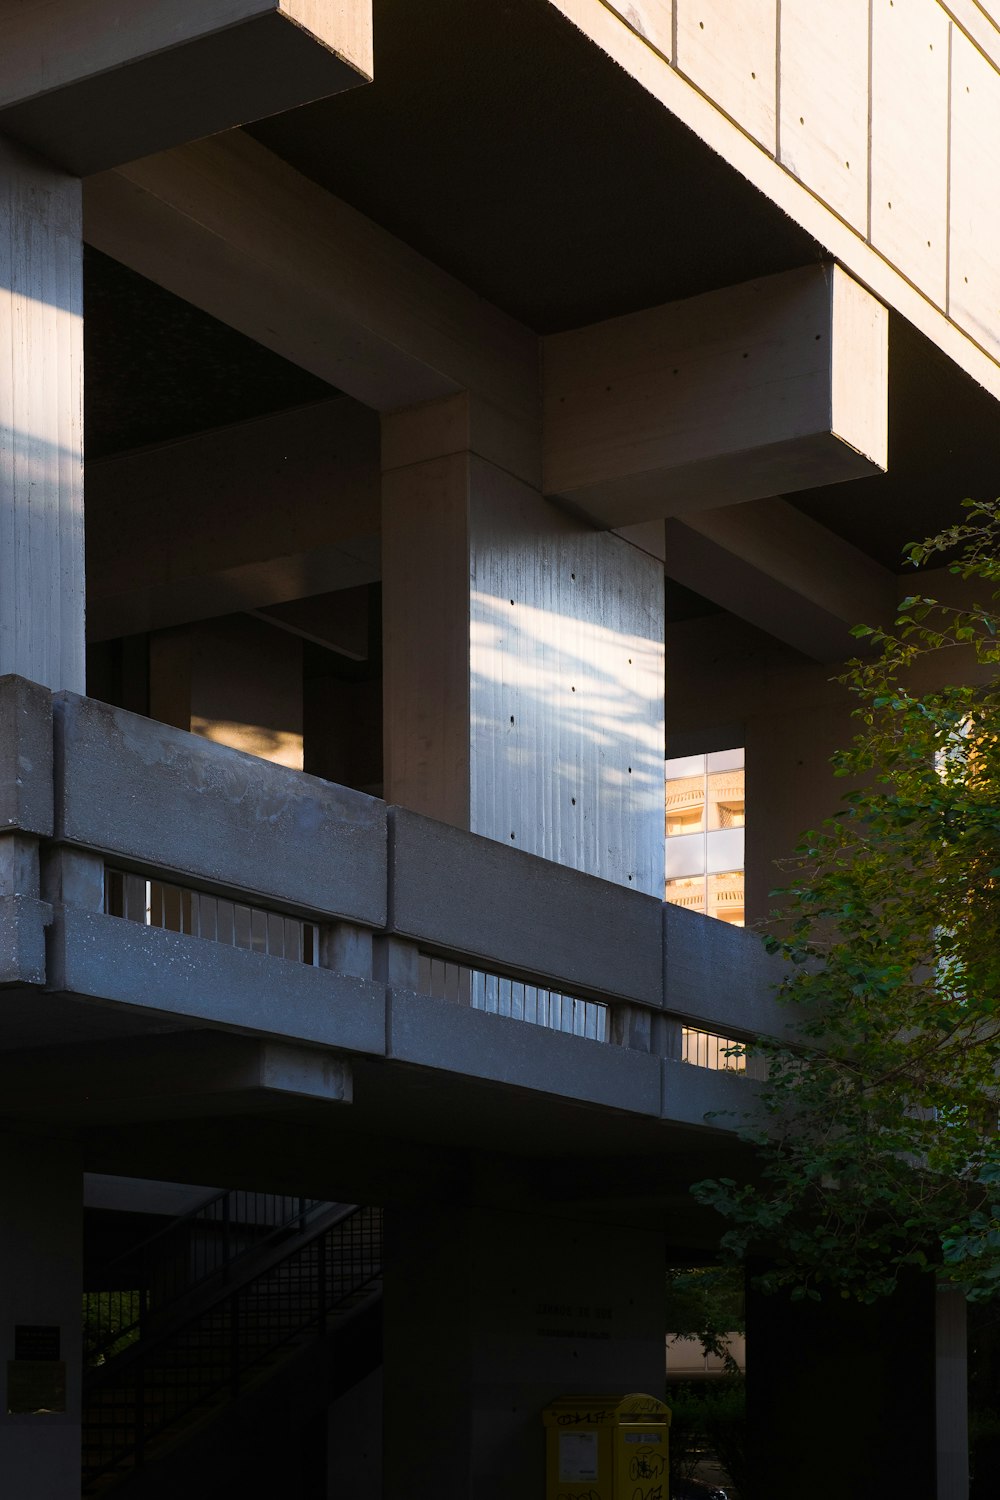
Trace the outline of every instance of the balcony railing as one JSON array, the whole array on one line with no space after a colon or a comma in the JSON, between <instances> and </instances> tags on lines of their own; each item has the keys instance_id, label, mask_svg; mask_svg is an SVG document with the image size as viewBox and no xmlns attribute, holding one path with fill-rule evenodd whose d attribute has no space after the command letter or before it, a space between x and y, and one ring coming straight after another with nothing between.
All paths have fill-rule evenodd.
<instances>
[{"instance_id":1,"label":"balcony railing","mask_svg":"<svg viewBox=\"0 0 1000 1500\"><path fill-rule=\"evenodd\" d=\"M18 728L10 743L8 827L37 842L52 906L27 893L0 900L0 921L12 925L10 979L174 1018L176 1024L390 1059L697 1124L742 1085L726 1068L681 1067L684 1028L739 1041L783 1033L786 1020L772 993L781 973L754 936L644 895L85 698L45 691L10 677L0 683L0 708Z\"/></svg>"}]
</instances>

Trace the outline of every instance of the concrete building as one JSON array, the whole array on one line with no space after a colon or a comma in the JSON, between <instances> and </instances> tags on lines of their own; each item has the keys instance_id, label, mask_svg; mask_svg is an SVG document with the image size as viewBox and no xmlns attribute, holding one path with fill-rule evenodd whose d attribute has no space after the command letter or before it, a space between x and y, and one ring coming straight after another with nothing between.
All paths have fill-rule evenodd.
<instances>
[{"instance_id":1,"label":"concrete building","mask_svg":"<svg viewBox=\"0 0 1000 1500\"><path fill-rule=\"evenodd\" d=\"M681 1061L683 1029L747 1039L777 1027L770 968L749 932L664 903L664 760L746 748L746 921L765 912L776 860L833 801L825 763L850 723L831 675L856 621L891 618L901 544L949 518L963 495L994 495L1000 470L1000 261L996 255L1000 8L980 0L204 0L0 0L0 615L2 1180L0 1490L16 1500L65 1500L80 1493L83 1174L215 1185L383 1210L381 1364L347 1352L310 1431L295 1425L305 1387L278 1383L183 1470L184 1493L223 1493L213 1461L283 1476L289 1493L486 1500L543 1495L542 1407L557 1395L661 1390L663 1264L709 1254L717 1228L694 1210L688 1184L732 1165L743 1080ZM876 1311L750 1309L750 1413L769 1496L964 1495L960 1310L926 1289ZM846 1376L862 1348L869 1385L845 1412ZM787 1348L811 1350L805 1379Z\"/></svg>"}]
</instances>

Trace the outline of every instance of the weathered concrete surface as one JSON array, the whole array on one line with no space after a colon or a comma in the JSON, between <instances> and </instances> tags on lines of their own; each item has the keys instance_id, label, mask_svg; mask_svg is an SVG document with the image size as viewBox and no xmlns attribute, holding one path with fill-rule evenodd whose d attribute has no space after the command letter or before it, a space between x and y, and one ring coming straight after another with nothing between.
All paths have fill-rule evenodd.
<instances>
[{"instance_id":1,"label":"weathered concrete surface","mask_svg":"<svg viewBox=\"0 0 1000 1500\"><path fill-rule=\"evenodd\" d=\"M662 1070L662 1102L660 1112L663 1119L671 1122L710 1127L733 1132L743 1124L743 1113L752 1107L756 1091L753 1083L740 1075L699 1067L673 1059L659 1059ZM707 1118L717 1113L720 1118Z\"/></svg>"},{"instance_id":2,"label":"weathered concrete surface","mask_svg":"<svg viewBox=\"0 0 1000 1500\"><path fill-rule=\"evenodd\" d=\"M45 930L52 918L52 907L47 903L27 896L15 895L0 899L0 985L20 984L39 985L45 983L46 971Z\"/></svg>"},{"instance_id":3,"label":"weathered concrete surface","mask_svg":"<svg viewBox=\"0 0 1000 1500\"><path fill-rule=\"evenodd\" d=\"M656 1007L662 1006L661 901L398 808L390 809L391 931L491 963Z\"/></svg>"},{"instance_id":4,"label":"weathered concrete surface","mask_svg":"<svg viewBox=\"0 0 1000 1500\"><path fill-rule=\"evenodd\" d=\"M317 913L351 919L378 928L386 916L386 808L380 801L89 699L65 693L55 698L57 782L55 825L57 839L119 855L154 868L260 895L263 900L283 902Z\"/></svg>"},{"instance_id":5,"label":"weathered concrete surface","mask_svg":"<svg viewBox=\"0 0 1000 1500\"><path fill-rule=\"evenodd\" d=\"M22 677L10 675L0 678L0 827L47 836L53 832L53 785L52 696L47 689Z\"/></svg>"},{"instance_id":6,"label":"weathered concrete surface","mask_svg":"<svg viewBox=\"0 0 1000 1500\"><path fill-rule=\"evenodd\" d=\"M665 987L664 1004L672 1014L727 1034L782 1037L788 1029L790 1012L774 998L786 968L780 959L766 953L760 935L670 904L663 904L663 932Z\"/></svg>"},{"instance_id":7,"label":"weathered concrete surface","mask_svg":"<svg viewBox=\"0 0 1000 1500\"><path fill-rule=\"evenodd\" d=\"M49 980L52 989L147 1009L158 1013L283 1039L294 1039L347 1051L382 1054L385 1046L385 1010L383 989L371 981L249 952L95 913L66 909L56 912L51 936Z\"/></svg>"},{"instance_id":8,"label":"weathered concrete surface","mask_svg":"<svg viewBox=\"0 0 1000 1500\"><path fill-rule=\"evenodd\" d=\"M659 1060L648 1054L610 1046L508 1018L496 1016L405 990L391 989L388 1002L388 1054L392 1059L488 1079L502 1084L549 1093L640 1114L658 1115L660 1102Z\"/></svg>"}]
</instances>

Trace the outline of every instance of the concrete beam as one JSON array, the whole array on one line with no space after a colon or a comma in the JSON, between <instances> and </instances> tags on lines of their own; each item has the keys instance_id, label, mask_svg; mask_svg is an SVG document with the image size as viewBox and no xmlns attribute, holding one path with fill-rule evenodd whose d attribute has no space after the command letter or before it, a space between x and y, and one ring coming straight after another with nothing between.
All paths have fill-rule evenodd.
<instances>
[{"instance_id":1,"label":"concrete beam","mask_svg":"<svg viewBox=\"0 0 1000 1500\"><path fill-rule=\"evenodd\" d=\"M526 329L353 209L289 167L247 135L235 133L158 155L86 183L84 236L93 246L381 412L470 389L506 412L535 417L537 402L537 338Z\"/></svg>"},{"instance_id":2,"label":"concrete beam","mask_svg":"<svg viewBox=\"0 0 1000 1500\"><path fill-rule=\"evenodd\" d=\"M284 604L293 600L372 582L379 577L380 478L378 418L355 402L338 398L87 465L88 639L99 640Z\"/></svg>"},{"instance_id":3,"label":"concrete beam","mask_svg":"<svg viewBox=\"0 0 1000 1500\"><path fill-rule=\"evenodd\" d=\"M56 1047L18 1053L17 1063L0 1059L0 1084L7 1118L40 1118L91 1122L208 1113L289 1099L321 1100L333 1103L352 1102L352 1077L350 1063L319 1049L204 1030L169 1035L108 1041L88 1046Z\"/></svg>"},{"instance_id":4,"label":"concrete beam","mask_svg":"<svg viewBox=\"0 0 1000 1500\"><path fill-rule=\"evenodd\" d=\"M885 308L837 266L803 268L546 338L543 343L543 468L545 493L565 498L603 526L618 527L850 479L885 469L887 458L887 314Z\"/></svg>"},{"instance_id":5,"label":"concrete beam","mask_svg":"<svg viewBox=\"0 0 1000 1500\"><path fill-rule=\"evenodd\" d=\"M717 508L666 523L666 575L818 661L838 661L858 650L858 643L848 633L856 623L889 626L902 593L895 575L779 497Z\"/></svg>"},{"instance_id":6,"label":"concrete beam","mask_svg":"<svg viewBox=\"0 0 1000 1500\"><path fill-rule=\"evenodd\" d=\"M82 176L293 108L372 79L371 0L149 0L122 5L116 0L50 0L39 6L4 0L0 4L0 130L76 176Z\"/></svg>"}]
</instances>

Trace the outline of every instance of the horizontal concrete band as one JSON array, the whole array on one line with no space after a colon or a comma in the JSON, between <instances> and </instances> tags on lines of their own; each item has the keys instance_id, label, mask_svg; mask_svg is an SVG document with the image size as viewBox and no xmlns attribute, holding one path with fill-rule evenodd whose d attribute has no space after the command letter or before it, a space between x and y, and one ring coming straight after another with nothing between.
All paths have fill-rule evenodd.
<instances>
[{"instance_id":1,"label":"horizontal concrete band","mask_svg":"<svg viewBox=\"0 0 1000 1500\"><path fill-rule=\"evenodd\" d=\"M663 1006L662 903L654 898L398 808L390 809L391 931L469 957L483 965L547 976L562 983L655 1007Z\"/></svg>"},{"instance_id":2,"label":"horizontal concrete band","mask_svg":"<svg viewBox=\"0 0 1000 1500\"><path fill-rule=\"evenodd\" d=\"M0 830L33 833L187 883L245 895L249 899L390 934L482 969L536 978L573 994L638 1004L728 1036L781 1035L787 1015L773 997L782 972L754 935L497 843L176 729L74 694L52 694L17 677L0 678ZM41 928L47 917L27 907L6 913L24 982L41 982ZM110 989L83 988L128 1002L114 987L132 981L101 966ZM334 979L303 967L306 984ZM190 939L163 934L182 954ZM275 961L260 959L266 973L270 984ZM195 965L208 961L200 944Z\"/></svg>"},{"instance_id":3,"label":"horizontal concrete band","mask_svg":"<svg viewBox=\"0 0 1000 1500\"><path fill-rule=\"evenodd\" d=\"M199 736L66 692L55 697L55 747L57 767L55 838L181 876L192 883L208 882L315 913L381 928L386 919L386 808L379 800L208 741Z\"/></svg>"},{"instance_id":4,"label":"horizontal concrete band","mask_svg":"<svg viewBox=\"0 0 1000 1500\"><path fill-rule=\"evenodd\" d=\"M56 911L51 927L49 988L66 994L134 1008L164 1019L353 1054L365 1055L668 1121L693 1125L719 1128L736 1129L751 1087L744 1080L625 1049L604 1045L362 979L274 959L68 907Z\"/></svg>"}]
</instances>

